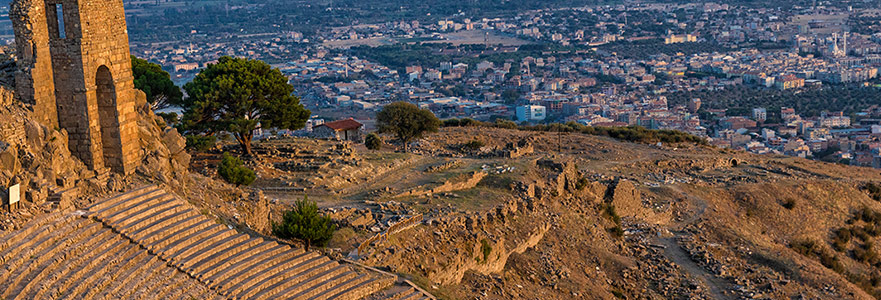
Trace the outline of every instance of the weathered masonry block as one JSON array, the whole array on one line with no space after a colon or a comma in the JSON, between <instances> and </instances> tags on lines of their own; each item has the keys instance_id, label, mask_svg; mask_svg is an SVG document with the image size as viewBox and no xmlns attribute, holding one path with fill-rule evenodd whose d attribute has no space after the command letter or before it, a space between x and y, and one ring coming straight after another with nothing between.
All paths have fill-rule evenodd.
<instances>
[{"instance_id":1,"label":"weathered masonry block","mask_svg":"<svg viewBox=\"0 0 881 300\"><path fill-rule=\"evenodd\" d=\"M14 27L18 59L16 77L16 95L21 101L31 104L40 121L49 127L67 129L70 139L70 151L98 173L103 173L107 170L125 174L133 172L140 160L138 156L137 125L129 46L122 0L13 0L10 6L10 16Z\"/></svg>"}]
</instances>

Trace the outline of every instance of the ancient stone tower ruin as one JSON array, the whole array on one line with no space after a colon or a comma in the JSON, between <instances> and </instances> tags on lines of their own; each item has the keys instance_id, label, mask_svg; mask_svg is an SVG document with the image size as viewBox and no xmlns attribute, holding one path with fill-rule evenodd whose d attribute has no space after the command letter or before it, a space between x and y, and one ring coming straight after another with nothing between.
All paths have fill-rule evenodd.
<instances>
[{"instance_id":1,"label":"ancient stone tower ruin","mask_svg":"<svg viewBox=\"0 0 881 300\"><path fill-rule=\"evenodd\" d=\"M128 39L122 0L13 0L10 6L10 17L13 23L18 57L15 80L17 97L23 102L31 104L40 121L50 127L66 129L69 134L69 147L72 153L101 175L108 170L125 174L132 173L138 163L137 116L134 104L134 89Z\"/></svg>"}]
</instances>

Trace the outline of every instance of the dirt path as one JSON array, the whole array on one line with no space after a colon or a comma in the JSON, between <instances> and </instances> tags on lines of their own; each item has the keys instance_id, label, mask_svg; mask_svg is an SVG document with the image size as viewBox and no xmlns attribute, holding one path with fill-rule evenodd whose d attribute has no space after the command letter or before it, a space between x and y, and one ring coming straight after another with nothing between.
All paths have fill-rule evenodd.
<instances>
[{"instance_id":1,"label":"dirt path","mask_svg":"<svg viewBox=\"0 0 881 300\"><path fill-rule=\"evenodd\" d=\"M696 263L685 250L678 244L678 239L686 234L681 230L688 225L698 222L703 215L708 205L704 199L687 194L677 186L671 184L670 188L676 192L680 193L696 206L696 208L692 215L675 225L671 226L672 237L668 237L658 238L658 241L665 246L664 253L667 258L681 267L683 271L694 277L699 281L707 288L710 295L715 299L736 299L724 293L730 285L722 279L717 277Z\"/></svg>"},{"instance_id":2,"label":"dirt path","mask_svg":"<svg viewBox=\"0 0 881 300\"><path fill-rule=\"evenodd\" d=\"M730 284L723 279L717 277L692 260L688 252L679 245L678 239L686 234L682 231L686 226L699 222L708 207L707 201L699 197L694 196L687 193L678 186L674 185L667 185L670 189L686 198L694 207L690 214L682 220L670 226L669 230L674 234L670 237L658 237L655 241L665 246L663 253L666 258L680 266L682 271L688 274L699 281L706 289L707 293L714 299L737 299L723 292L730 289ZM613 166L626 165L630 165L642 162L648 161L652 158L646 156L637 157L637 158L621 161L609 161L595 162L587 168L602 169L607 169Z\"/></svg>"},{"instance_id":3,"label":"dirt path","mask_svg":"<svg viewBox=\"0 0 881 300\"><path fill-rule=\"evenodd\" d=\"M710 295L715 299L735 299L735 298L724 294L725 288L728 284L721 279L717 278L693 261L690 256L677 242L678 233L674 233L675 237L659 238L659 242L665 246L664 255L671 261L680 266L682 270L699 281L706 287Z\"/></svg>"}]
</instances>

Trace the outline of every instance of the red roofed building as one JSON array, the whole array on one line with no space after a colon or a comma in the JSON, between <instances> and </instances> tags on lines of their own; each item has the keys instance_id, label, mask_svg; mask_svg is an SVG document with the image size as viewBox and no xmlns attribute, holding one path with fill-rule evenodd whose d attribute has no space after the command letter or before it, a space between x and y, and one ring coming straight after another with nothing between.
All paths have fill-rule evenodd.
<instances>
[{"instance_id":1,"label":"red roofed building","mask_svg":"<svg viewBox=\"0 0 881 300\"><path fill-rule=\"evenodd\" d=\"M351 118L343 120L328 122L318 126L313 129L313 136L317 138L340 140L358 142L362 142L364 137L363 130L363 124Z\"/></svg>"}]
</instances>

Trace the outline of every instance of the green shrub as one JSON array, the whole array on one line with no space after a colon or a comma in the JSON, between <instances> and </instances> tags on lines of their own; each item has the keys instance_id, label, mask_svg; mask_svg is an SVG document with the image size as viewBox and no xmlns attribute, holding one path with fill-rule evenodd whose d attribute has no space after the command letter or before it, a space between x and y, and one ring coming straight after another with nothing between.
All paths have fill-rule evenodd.
<instances>
[{"instance_id":1,"label":"green shrub","mask_svg":"<svg viewBox=\"0 0 881 300\"><path fill-rule=\"evenodd\" d=\"M288 239L295 238L303 241L308 252L310 245L324 246L331 239L336 228L329 217L320 215L317 206L315 202L310 201L304 196L303 200L297 201L294 208L283 212L282 223L273 223L272 229L273 234L281 238Z\"/></svg>"},{"instance_id":2,"label":"green shrub","mask_svg":"<svg viewBox=\"0 0 881 300\"><path fill-rule=\"evenodd\" d=\"M870 223L881 223L881 213L876 212L871 209L867 207L863 207L860 211L858 216L854 217L862 220L865 222Z\"/></svg>"},{"instance_id":3,"label":"green shrub","mask_svg":"<svg viewBox=\"0 0 881 300\"><path fill-rule=\"evenodd\" d=\"M837 251L842 252L846 250L848 244L852 238L852 231L846 228L842 228L837 230L836 230L832 240L833 248Z\"/></svg>"},{"instance_id":4,"label":"green shrub","mask_svg":"<svg viewBox=\"0 0 881 300\"><path fill-rule=\"evenodd\" d=\"M368 149L373 150L377 150L381 149L383 142L380 136L375 133L371 133L366 136L365 141L365 145Z\"/></svg>"},{"instance_id":5,"label":"green shrub","mask_svg":"<svg viewBox=\"0 0 881 300\"><path fill-rule=\"evenodd\" d=\"M576 189L580 191L585 189L589 183L589 181L587 178L583 177L576 182Z\"/></svg>"},{"instance_id":6,"label":"green shrub","mask_svg":"<svg viewBox=\"0 0 881 300\"><path fill-rule=\"evenodd\" d=\"M249 185L255 181L256 177L255 172L243 166L242 160L227 153L224 153L220 164L218 167L218 174L227 182L238 186Z\"/></svg>"},{"instance_id":7,"label":"green shrub","mask_svg":"<svg viewBox=\"0 0 881 300\"><path fill-rule=\"evenodd\" d=\"M871 262L877 259L878 255L877 254L872 247L870 243L866 243L862 247L858 247L853 250L853 255L856 260L866 263Z\"/></svg>"},{"instance_id":8,"label":"green shrub","mask_svg":"<svg viewBox=\"0 0 881 300\"><path fill-rule=\"evenodd\" d=\"M834 253L829 253L812 240L806 239L805 240L795 241L790 244L790 248L806 257L816 257L822 265L840 274L844 274L846 271L844 267Z\"/></svg>"},{"instance_id":9,"label":"green shrub","mask_svg":"<svg viewBox=\"0 0 881 300\"><path fill-rule=\"evenodd\" d=\"M805 256L812 256L816 243L812 240L807 239L791 242L790 246L794 251Z\"/></svg>"},{"instance_id":10,"label":"green shrub","mask_svg":"<svg viewBox=\"0 0 881 300\"><path fill-rule=\"evenodd\" d=\"M494 126L498 128L511 129L516 129L518 126L514 121L501 119L497 119L495 122Z\"/></svg>"},{"instance_id":11,"label":"green shrub","mask_svg":"<svg viewBox=\"0 0 881 300\"><path fill-rule=\"evenodd\" d=\"M480 126L485 125L481 122L470 118L464 118L460 120L459 125L459 126L466 127L476 126Z\"/></svg>"},{"instance_id":12,"label":"green shrub","mask_svg":"<svg viewBox=\"0 0 881 300\"><path fill-rule=\"evenodd\" d=\"M461 119L448 119L443 121L441 125L443 127L464 127L481 126L485 126L488 124L469 118L465 118Z\"/></svg>"},{"instance_id":13,"label":"green shrub","mask_svg":"<svg viewBox=\"0 0 881 300\"><path fill-rule=\"evenodd\" d=\"M217 140L217 136L187 135L186 138L186 149L193 151L206 151L212 148L216 145Z\"/></svg>"},{"instance_id":14,"label":"green shrub","mask_svg":"<svg viewBox=\"0 0 881 300\"><path fill-rule=\"evenodd\" d=\"M881 201L881 186L875 184L870 182L863 185L862 189L867 192L868 192L871 198L877 201Z\"/></svg>"},{"instance_id":15,"label":"green shrub","mask_svg":"<svg viewBox=\"0 0 881 300\"><path fill-rule=\"evenodd\" d=\"M522 130L526 131L559 132L581 133L590 135L603 136L625 141L637 143L653 144L658 142L674 144L679 144L688 143L700 145L708 145L707 141L700 137L680 131L672 130L653 130L638 126L616 127L601 127L587 126L576 122L543 124L529 126L521 125L517 125L513 122L505 120L498 120L494 123L485 123L471 119L466 118L464 119L452 119L444 120L442 124L443 127L487 126Z\"/></svg>"},{"instance_id":16,"label":"green shrub","mask_svg":"<svg viewBox=\"0 0 881 300\"><path fill-rule=\"evenodd\" d=\"M603 217L613 222L615 225L614 227L608 228L609 233L613 236L617 238L623 237L624 233L622 226L621 219L616 210L613 204L609 203L603 203L601 207Z\"/></svg>"},{"instance_id":17,"label":"green shrub","mask_svg":"<svg viewBox=\"0 0 881 300\"><path fill-rule=\"evenodd\" d=\"M604 203L603 206L603 216L613 222L617 225L621 226L621 219L619 215L617 214L616 209L612 204L608 203Z\"/></svg>"},{"instance_id":18,"label":"green shrub","mask_svg":"<svg viewBox=\"0 0 881 300\"><path fill-rule=\"evenodd\" d=\"M868 242L871 238L871 236L864 228L855 226L851 229L854 235L860 240L864 242Z\"/></svg>"},{"instance_id":19,"label":"green shrub","mask_svg":"<svg viewBox=\"0 0 881 300\"><path fill-rule=\"evenodd\" d=\"M617 226L609 228L608 230L611 235L616 238L621 238L624 234L622 227L619 225L617 225Z\"/></svg>"},{"instance_id":20,"label":"green shrub","mask_svg":"<svg viewBox=\"0 0 881 300\"><path fill-rule=\"evenodd\" d=\"M483 262L485 263L488 259L489 255L491 254L492 248L487 239L482 239L481 242L481 252L483 256Z\"/></svg>"},{"instance_id":21,"label":"green shrub","mask_svg":"<svg viewBox=\"0 0 881 300\"><path fill-rule=\"evenodd\" d=\"M870 235L874 237L881 235L881 226L878 225L880 224L874 223L869 223L864 226L863 229L865 231Z\"/></svg>"},{"instance_id":22,"label":"green shrub","mask_svg":"<svg viewBox=\"0 0 881 300\"><path fill-rule=\"evenodd\" d=\"M443 120L441 126L444 127L458 127L460 122L459 119L446 119L448 120Z\"/></svg>"},{"instance_id":23,"label":"green shrub","mask_svg":"<svg viewBox=\"0 0 881 300\"><path fill-rule=\"evenodd\" d=\"M485 146L485 143L479 140L475 139L463 145L464 148L470 150L475 151Z\"/></svg>"}]
</instances>

